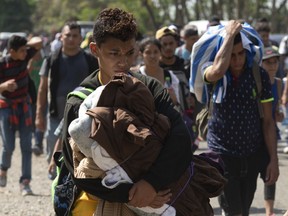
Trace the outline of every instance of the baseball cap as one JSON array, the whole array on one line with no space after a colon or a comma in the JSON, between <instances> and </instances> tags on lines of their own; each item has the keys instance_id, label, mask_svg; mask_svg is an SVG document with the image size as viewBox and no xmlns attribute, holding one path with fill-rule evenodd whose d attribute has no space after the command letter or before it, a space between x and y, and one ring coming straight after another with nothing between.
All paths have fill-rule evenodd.
<instances>
[{"instance_id":1,"label":"baseball cap","mask_svg":"<svg viewBox=\"0 0 288 216\"><path fill-rule=\"evenodd\" d=\"M163 27L158 30L157 31L155 37L155 38L159 40L161 38L164 36L170 35L174 36L178 36L177 32L170 28L166 26L164 27Z\"/></svg>"},{"instance_id":2,"label":"baseball cap","mask_svg":"<svg viewBox=\"0 0 288 216\"><path fill-rule=\"evenodd\" d=\"M264 60L274 57L279 57L280 55L278 51L278 48L275 46L268 46L270 47L265 47L263 53L263 60Z\"/></svg>"}]
</instances>

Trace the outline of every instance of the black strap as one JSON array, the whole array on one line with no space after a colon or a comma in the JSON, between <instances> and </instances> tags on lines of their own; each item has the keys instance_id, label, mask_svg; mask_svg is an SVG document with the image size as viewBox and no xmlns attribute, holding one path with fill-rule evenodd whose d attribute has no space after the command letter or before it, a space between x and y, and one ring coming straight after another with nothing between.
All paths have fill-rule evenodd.
<instances>
[{"instance_id":1,"label":"black strap","mask_svg":"<svg viewBox=\"0 0 288 216\"><path fill-rule=\"evenodd\" d=\"M261 96L262 88L262 81L260 73L260 69L259 65L255 62L254 61L252 69L252 73L256 83L257 93L257 99L258 107L260 118L263 118L264 116L263 108L260 100Z\"/></svg>"}]
</instances>

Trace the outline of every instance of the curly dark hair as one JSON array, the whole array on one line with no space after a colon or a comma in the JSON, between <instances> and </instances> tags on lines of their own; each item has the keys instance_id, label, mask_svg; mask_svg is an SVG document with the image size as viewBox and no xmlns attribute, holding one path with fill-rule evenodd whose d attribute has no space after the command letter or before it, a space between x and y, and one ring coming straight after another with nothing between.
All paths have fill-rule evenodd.
<instances>
[{"instance_id":1,"label":"curly dark hair","mask_svg":"<svg viewBox=\"0 0 288 216\"><path fill-rule=\"evenodd\" d=\"M133 38L136 38L137 34L137 27L136 22L132 14L117 8L111 9L113 8L108 8L101 11L95 23L93 31L93 36L94 40L98 45L99 46L107 40L107 38L111 37L125 41L129 40Z\"/></svg>"}]
</instances>

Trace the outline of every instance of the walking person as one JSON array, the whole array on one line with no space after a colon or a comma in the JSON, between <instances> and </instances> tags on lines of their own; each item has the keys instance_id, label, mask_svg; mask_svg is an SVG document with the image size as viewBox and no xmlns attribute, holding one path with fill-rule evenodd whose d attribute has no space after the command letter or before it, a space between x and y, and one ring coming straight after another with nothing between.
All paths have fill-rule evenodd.
<instances>
[{"instance_id":1,"label":"walking person","mask_svg":"<svg viewBox=\"0 0 288 216\"><path fill-rule=\"evenodd\" d=\"M156 31L155 38L160 41L161 45L161 51L160 66L165 69L172 70L179 79L180 80L182 80L182 76L184 75L184 76L183 80L188 84L189 75L190 77L189 71L185 70L185 64L184 59L181 58L176 55L175 54L176 49L178 46L180 37L179 36L177 32L173 30L166 26L164 26Z\"/></svg>"},{"instance_id":2,"label":"walking person","mask_svg":"<svg viewBox=\"0 0 288 216\"><path fill-rule=\"evenodd\" d=\"M73 156L75 153L71 148L69 141L70 136L67 130L71 122L78 117L78 109L83 100L75 96L71 96L67 101L64 115L63 140L63 151L65 164L72 175L77 188L81 188L80 194L76 198L72 207L72 215L77 212L80 215L92 215L95 211L98 203L102 200L102 205L98 204L97 212L102 212L103 216L107 210L106 206L120 204L121 209L129 209L126 204L136 207L144 207L149 206L157 208L170 201L171 195L170 191L165 190L169 184L177 180L189 166L192 157L190 137L188 132L179 112L175 109L167 91L160 82L153 78L148 76L144 76L139 73L134 73L129 70L134 60L134 56L137 28L133 15L117 8L115 9L104 9L99 15L96 21L93 32L94 42L90 43L90 48L93 54L98 58L99 64L99 70L89 76L81 83L81 87L96 89L97 87L108 84L112 78L119 73L127 74L138 79L147 86L150 92L152 93L155 106L157 112L168 117L171 124L171 128L169 133L156 160L145 174L138 180L131 184L122 183L115 188L107 190L101 183L101 178L92 178L88 179L76 178L74 172L76 168L73 162ZM195 209L196 216L198 210L208 212L201 215L212 215L213 210L209 204L209 199L202 200L202 202L198 202L198 198L202 193L195 195L195 202L191 202L192 206L196 203L200 205ZM129 158L125 162L120 164L129 163ZM113 140L118 138L112 136Z\"/></svg>"},{"instance_id":3,"label":"walking person","mask_svg":"<svg viewBox=\"0 0 288 216\"><path fill-rule=\"evenodd\" d=\"M156 38L149 37L142 40L139 45L139 51L141 56L143 60L143 65L140 66L139 70L141 74L150 76L155 78L160 81L165 88L167 89L175 107L182 115L185 109L184 105L180 103L181 93L181 88L179 80L177 76L170 70L164 69L159 66L159 62L161 55L161 43ZM192 120L188 124L188 117L190 120L190 116L187 115L185 119L185 117L183 117L191 137L192 142L191 147L194 152L198 146L193 142L195 139L195 131L192 130L193 125ZM195 100L191 100L191 110L195 111L195 103L194 105ZM191 113L191 117L194 114L195 113Z\"/></svg>"},{"instance_id":4,"label":"walking person","mask_svg":"<svg viewBox=\"0 0 288 216\"><path fill-rule=\"evenodd\" d=\"M237 215L248 216L256 188L258 174L264 165L266 169L265 184L270 185L274 184L278 178L279 172L276 142L275 123L272 117L272 105L273 97L271 91L271 86L269 78L266 72L260 66L259 71L261 76L262 84L261 96L257 96L257 88L256 81L253 76L252 68L259 66L254 63L255 51L244 45L251 44L245 34L242 34L242 24L236 21L232 20L222 30L226 32L222 44L218 49L213 61L202 63L201 67L204 80L208 88L212 90L213 109L208 124L207 144L210 149L220 155L224 163L225 169L225 176L228 181L224 188L224 192L219 198L220 206L226 215ZM260 118L260 110L263 111L263 119ZM268 165L264 164L265 159ZM261 109L257 106L261 104ZM269 159L267 155L268 150Z\"/></svg>"},{"instance_id":5,"label":"walking person","mask_svg":"<svg viewBox=\"0 0 288 216\"><path fill-rule=\"evenodd\" d=\"M286 115L285 116L284 122L283 122L285 126L285 134L287 131L287 122L288 114L287 116L288 110L288 82L287 63L288 45L288 35L284 36L286 37L283 37L280 43L279 48L280 60L280 64L282 64L284 70L285 78L282 80L286 80L284 82L284 88L282 96L282 104L284 107ZM285 138L286 140L286 145L283 149L283 153L288 154L288 140L287 142L288 137L287 134Z\"/></svg>"},{"instance_id":6,"label":"walking person","mask_svg":"<svg viewBox=\"0 0 288 216\"><path fill-rule=\"evenodd\" d=\"M28 69L30 78L29 83L30 97L32 93L32 121L33 127L34 133L33 131L34 137L34 146L32 146L32 152L37 156L43 154L43 144L44 132L36 128L35 125L36 109L37 95L40 79L40 77L39 72L42 64L45 57L44 50L42 49L41 48L29 62L28 65Z\"/></svg>"},{"instance_id":7,"label":"walking person","mask_svg":"<svg viewBox=\"0 0 288 216\"><path fill-rule=\"evenodd\" d=\"M27 67L29 61L42 46L42 39L39 37L33 37L27 42L26 38L16 35L12 35L8 42L8 55L0 59L0 128L2 143L3 144L0 157L0 186L5 187L7 183L8 169L11 167L12 155L15 148L16 131L19 131L20 141L20 145L22 156L22 163L21 174L19 182L22 195L31 195L33 193L30 187L30 183L32 176L32 163L31 165L32 155L31 147L32 143L32 116L31 99L28 91L29 73Z\"/></svg>"},{"instance_id":8,"label":"walking person","mask_svg":"<svg viewBox=\"0 0 288 216\"><path fill-rule=\"evenodd\" d=\"M278 52L278 48L274 46L269 46L271 47L265 47L264 52L262 66L267 72L269 76L272 87L272 93L274 100L273 99L272 110L272 114L275 121L276 122L282 122L284 118L283 110L282 112L281 109L281 99L282 91L283 87L281 79L275 77L279 66L279 58L280 56ZM264 184L264 196L265 204L266 216L274 216L275 214L273 213L274 209L274 203L275 197L276 185L275 183L271 185ZM277 140L281 140L280 133L280 131L276 123L275 127L276 131ZM265 180L265 169L263 174L262 172L262 178L264 177Z\"/></svg>"},{"instance_id":9,"label":"walking person","mask_svg":"<svg viewBox=\"0 0 288 216\"><path fill-rule=\"evenodd\" d=\"M82 80L98 68L98 64L95 57L81 49L80 46L82 40L81 33L81 27L75 22L66 22L62 29L61 36L62 47L49 55L49 57L44 60L39 73L40 75L40 82L38 90L36 116L35 122L36 128L47 133L46 138L47 145L46 149L48 163L50 163L56 141L57 141L58 137L54 135L54 132L63 117L64 110L67 94L79 85ZM41 153L42 146L34 146L34 149L39 148ZM48 114L46 114L48 109Z\"/></svg>"},{"instance_id":10,"label":"walking person","mask_svg":"<svg viewBox=\"0 0 288 216\"><path fill-rule=\"evenodd\" d=\"M181 31L180 35L184 43L184 44L176 48L175 53L178 57L184 59L185 62L183 63L186 65L190 65L190 60L191 56L192 48L195 42L199 39L198 30L196 26L195 25L187 24L186 24Z\"/></svg>"},{"instance_id":11,"label":"walking person","mask_svg":"<svg viewBox=\"0 0 288 216\"><path fill-rule=\"evenodd\" d=\"M187 123L187 127L190 132L191 136L191 142L194 146L195 136L195 130L193 130L194 126L195 119L193 107L195 101L192 95L189 90L189 86L188 82L190 74L188 70L185 69L185 63L183 59L175 55L175 51L178 46L179 40L179 36L177 32L170 28L165 26L156 31L155 38L159 40L161 45L161 50L160 65L163 69L171 71L175 74L179 81L179 94L180 98L179 103L182 110L183 116L184 121Z\"/></svg>"},{"instance_id":12,"label":"walking person","mask_svg":"<svg viewBox=\"0 0 288 216\"><path fill-rule=\"evenodd\" d=\"M159 66L159 64L161 53L161 46L160 41L156 39L151 37L150 37L143 39L139 44L139 51L143 60L143 65L140 66L139 70L141 74L153 77L159 81L164 87L168 89L169 93L174 105L177 106L175 107L180 106L180 95L179 89L180 91L179 81L178 79L171 70L166 70ZM184 107L182 107L182 110L184 110Z\"/></svg>"}]
</instances>

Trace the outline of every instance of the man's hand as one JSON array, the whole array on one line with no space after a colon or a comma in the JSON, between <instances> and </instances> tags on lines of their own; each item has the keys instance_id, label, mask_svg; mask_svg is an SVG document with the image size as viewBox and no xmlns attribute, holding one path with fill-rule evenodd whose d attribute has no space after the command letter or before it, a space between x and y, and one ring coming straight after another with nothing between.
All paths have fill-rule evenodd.
<instances>
[{"instance_id":1,"label":"man's hand","mask_svg":"<svg viewBox=\"0 0 288 216\"><path fill-rule=\"evenodd\" d=\"M287 94L284 92L281 98L281 101L282 105L286 105L287 103ZM285 91L285 90L284 89L284 91Z\"/></svg>"},{"instance_id":2,"label":"man's hand","mask_svg":"<svg viewBox=\"0 0 288 216\"><path fill-rule=\"evenodd\" d=\"M33 47L38 50L42 48L42 44L43 42L41 37L35 36L36 37L32 37L27 43L27 46Z\"/></svg>"},{"instance_id":3,"label":"man's hand","mask_svg":"<svg viewBox=\"0 0 288 216\"><path fill-rule=\"evenodd\" d=\"M159 191L156 196L155 198L150 205L150 207L155 208L159 208L163 206L165 204L170 201L172 194L170 189L166 189L168 190Z\"/></svg>"},{"instance_id":4,"label":"man's hand","mask_svg":"<svg viewBox=\"0 0 288 216\"><path fill-rule=\"evenodd\" d=\"M11 79L9 80L8 80L1 84L1 92L6 91L10 92L14 92L17 88L18 87L16 82L15 79Z\"/></svg>"},{"instance_id":5,"label":"man's hand","mask_svg":"<svg viewBox=\"0 0 288 216\"><path fill-rule=\"evenodd\" d=\"M129 200L128 204L133 206L136 207L145 207L150 205L155 199L157 195L157 194L154 188L148 182L144 180L141 180L139 181L133 185L129 192Z\"/></svg>"},{"instance_id":6,"label":"man's hand","mask_svg":"<svg viewBox=\"0 0 288 216\"><path fill-rule=\"evenodd\" d=\"M267 167L266 171L265 184L269 185L274 184L277 180L279 176L279 170L278 161L276 160L271 160Z\"/></svg>"},{"instance_id":7,"label":"man's hand","mask_svg":"<svg viewBox=\"0 0 288 216\"><path fill-rule=\"evenodd\" d=\"M56 173L56 164L53 157L52 157L48 167L48 172L50 175L54 175L52 174Z\"/></svg>"},{"instance_id":8,"label":"man's hand","mask_svg":"<svg viewBox=\"0 0 288 216\"><path fill-rule=\"evenodd\" d=\"M242 30L242 24L236 21L236 20L233 20L229 21L227 25L225 27L227 35L230 35L234 37L236 35Z\"/></svg>"}]
</instances>

